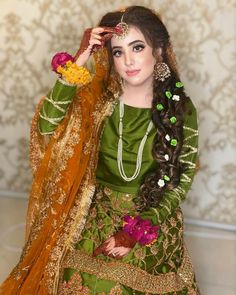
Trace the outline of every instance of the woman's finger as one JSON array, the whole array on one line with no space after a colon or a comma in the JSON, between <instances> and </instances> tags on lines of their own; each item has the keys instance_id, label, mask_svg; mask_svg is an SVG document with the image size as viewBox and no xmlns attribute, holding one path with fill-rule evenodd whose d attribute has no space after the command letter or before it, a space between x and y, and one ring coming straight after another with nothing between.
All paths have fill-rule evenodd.
<instances>
[{"instance_id":1,"label":"woman's finger","mask_svg":"<svg viewBox=\"0 0 236 295\"><path fill-rule=\"evenodd\" d=\"M97 28L93 28L91 31L92 35L93 33L98 34L99 34L103 32L104 32L104 28L102 27L95 27Z\"/></svg>"},{"instance_id":2,"label":"woman's finger","mask_svg":"<svg viewBox=\"0 0 236 295\"><path fill-rule=\"evenodd\" d=\"M97 33L99 34L105 32L110 33L114 33L116 32L115 28L111 27L95 27L97 28L93 28L91 32L93 33Z\"/></svg>"},{"instance_id":3,"label":"woman's finger","mask_svg":"<svg viewBox=\"0 0 236 295\"><path fill-rule=\"evenodd\" d=\"M101 45L102 43L100 40L96 39L90 39L89 41L89 45L93 46L94 45Z\"/></svg>"},{"instance_id":4,"label":"woman's finger","mask_svg":"<svg viewBox=\"0 0 236 295\"><path fill-rule=\"evenodd\" d=\"M115 239L113 237L109 238L106 242L106 246L105 249L107 252L114 248L115 246Z\"/></svg>"},{"instance_id":5,"label":"woman's finger","mask_svg":"<svg viewBox=\"0 0 236 295\"><path fill-rule=\"evenodd\" d=\"M103 27L104 31L104 32L111 33L115 33L116 31L117 30L113 27Z\"/></svg>"},{"instance_id":6,"label":"woman's finger","mask_svg":"<svg viewBox=\"0 0 236 295\"><path fill-rule=\"evenodd\" d=\"M110 251L109 252L110 255L114 255L115 257L117 256L121 256L119 255L123 256L130 252L131 250L131 248L127 248L122 246L120 247L116 247Z\"/></svg>"},{"instance_id":7,"label":"woman's finger","mask_svg":"<svg viewBox=\"0 0 236 295\"><path fill-rule=\"evenodd\" d=\"M93 38L100 39L103 37L99 34L97 33L91 33L91 38L89 39Z\"/></svg>"}]
</instances>

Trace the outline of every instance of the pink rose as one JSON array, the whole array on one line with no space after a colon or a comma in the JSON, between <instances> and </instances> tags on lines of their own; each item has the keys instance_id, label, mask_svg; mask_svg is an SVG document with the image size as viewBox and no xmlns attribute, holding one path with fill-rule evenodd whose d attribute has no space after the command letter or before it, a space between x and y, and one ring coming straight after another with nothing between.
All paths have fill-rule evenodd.
<instances>
[{"instance_id":1,"label":"pink rose","mask_svg":"<svg viewBox=\"0 0 236 295\"><path fill-rule=\"evenodd\" d=\"M73 63L74 59L70 54L69 54L65 52L58 52L60 53L56 53L53 57L51 62L52 70L56 72L57 72L57 68L60 66L64 66L65 65L67 61L72 61Z\"/></svg>"},{"instance_id":2,"label":"pink rose","mask_svg":"<svg viewBox=\"0 0 236 295\"><path fill-rule=\"evenodd\" d=\"M158 237L160 227L158 226L154 226L150 220L143 220L139 215L134 217L128 216L130 215L124 215L123 219L125 223L123 229L123 230L142 245L150 244L152 242Z\"/></svg>"}]
</instances>

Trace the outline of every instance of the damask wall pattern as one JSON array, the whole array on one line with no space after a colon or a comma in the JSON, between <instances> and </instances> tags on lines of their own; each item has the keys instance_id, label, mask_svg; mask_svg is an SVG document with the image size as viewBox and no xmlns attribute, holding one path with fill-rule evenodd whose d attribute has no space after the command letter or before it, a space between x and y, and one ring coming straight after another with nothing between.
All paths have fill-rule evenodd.
<instances>
[{"instance_id":1,"label":"damask wall pattern","mask_svg":"<svg viewBox=\"0 0 236 295\"><path fill-rule=\"evenodd\" d=\"M141 4L157 10L162 15L171 35L181 74L182 79L189 94L197 107L199 116L200 150L200 170L196 176L184 208L186 216L206 220L224 223L235 224L236 220L236 121L235 76L236 65L235 22L235 0L178 0L174 1L168 0L126 1L96 0L0 0L0 96L0 190L26 194L30 190L31 174L28 158L29 128L35 107L41 96L47 93L55 81L55 76L50 69L50 61L53 54L58 51L76 52L84 29L95 25L105 12L133 4Z\"/></svg>"}]
</instances>

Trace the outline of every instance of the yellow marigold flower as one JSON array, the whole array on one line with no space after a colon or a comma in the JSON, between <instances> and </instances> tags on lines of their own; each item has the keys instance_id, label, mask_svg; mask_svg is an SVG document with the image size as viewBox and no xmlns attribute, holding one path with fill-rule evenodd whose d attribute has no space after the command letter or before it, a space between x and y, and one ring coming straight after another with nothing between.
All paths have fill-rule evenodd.
<instances>
[{"instance_id":1,"label":"yellow marigold flower","mask_svg":"<svg viewBox=\"0 0 236 295\"><path fill-rule=\"evenodd\" d=\"M91 76L88 70L81 66L77 66L74 62L73 64L72 61L68 61L64 67L60 66L57 68L57 72L61 74L63 79L68 82L72 84L77 84L84 85L90 82L91 80Z\"/></svg>"}]
</instances>

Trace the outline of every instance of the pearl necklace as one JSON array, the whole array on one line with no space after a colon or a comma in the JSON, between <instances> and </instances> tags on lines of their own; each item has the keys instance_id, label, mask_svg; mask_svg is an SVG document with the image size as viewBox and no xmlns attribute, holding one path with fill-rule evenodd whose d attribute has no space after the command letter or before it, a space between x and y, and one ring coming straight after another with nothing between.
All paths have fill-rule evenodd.
<instances>
[{"instance_id":1,"label":"pearl necklace","mask_svg":"<svg viewBox=\"0 0 236 295\"><path fill-rule=\"evenodd\" d=\"M138 152L136 162L136 168L134 173L131 177L127 177L124 170L122 158L123 150L123 143L122 139L123 129L123 123L124 109L124 105L123 101L120 100L119 109L119 139L118 143L117 162L119 171L121 176L125 181L129 182L135 179L136 179L140 172L142 163L142 158L144 146L147 139L148 135L151 130L153 126L153 122L151 120L147 128L147 130L143 138L140 143L138 150Z\"/></svg>"}]
</instances>

